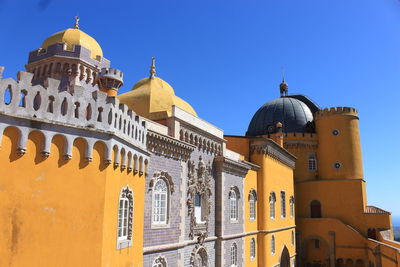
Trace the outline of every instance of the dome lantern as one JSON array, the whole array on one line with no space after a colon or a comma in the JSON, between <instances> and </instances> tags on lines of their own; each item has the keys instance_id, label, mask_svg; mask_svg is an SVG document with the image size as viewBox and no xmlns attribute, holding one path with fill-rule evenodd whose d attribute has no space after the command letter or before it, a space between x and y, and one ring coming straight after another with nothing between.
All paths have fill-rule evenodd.
<instances>
[{"instance_id":1,"label":"dome lantern","mask_svg":"<svg viewBox=\"0 0 400 267\"><path fill-rule=\"evenodd\" d=\"M283 77L281 84L280 82L280 93L281 97L286 96L288 96L288 85L285 81Z\"/></svg>"}]
</instances>

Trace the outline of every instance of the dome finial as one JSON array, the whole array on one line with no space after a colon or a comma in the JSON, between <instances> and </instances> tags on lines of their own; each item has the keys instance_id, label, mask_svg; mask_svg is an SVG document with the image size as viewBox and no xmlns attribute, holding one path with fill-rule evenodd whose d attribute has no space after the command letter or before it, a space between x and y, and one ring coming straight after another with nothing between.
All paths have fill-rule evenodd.
<instances>
[{"instance_id":1,"label":"dome finial","mask_svg":"<svg viewBox=\"0 0 400 267\"><path fill-rule=\"evenodd\" d=\"M284 71L282 68L282 81L280 85L280 93L281 97L286 96L288 96L288 85L285 81L284 76Z\"/></svg>"},{"instance_id":2,"label":"dome finial","mask_svg":"<svg viewBox=\"0 0 400 267\"><path fill-rule=\"evenodd\" d=\"M156 72L155 61L155 57L152 57L152 62L150 70L150 77L148 78L153 79L154 79Z\"/></svg>"},{"instance_id":3,"label":"dome finial","mask_svg":"<svg viewBox=\"0 0 400 267\"><path fill-rule=\"evenodd\" d=\"M75 22L74 27L75 29L79 29L79 20L80 20L78 16L75 16Z\"/></svg>"}]
</instances>

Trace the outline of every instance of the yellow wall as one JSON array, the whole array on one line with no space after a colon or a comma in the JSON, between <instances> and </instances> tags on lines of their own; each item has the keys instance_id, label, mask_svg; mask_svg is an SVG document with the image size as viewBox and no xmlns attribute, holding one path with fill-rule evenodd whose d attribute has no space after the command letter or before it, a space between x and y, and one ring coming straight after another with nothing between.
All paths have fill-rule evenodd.
<instances>
[{"instance_id":1,"label":"yellow wall","mask_svg":"<svg viewBox=\"0 0 400 267\"><path fill-rule=\"evenodd\" d=\"M249 235L244 238L244 251L245 253L244 266L249 267L257 267L258 265L258 256L260 252L258 246L257 235L255 234L251 235ZM250 258L250 243L252 238L254 238L256 243L256 257L253 259Z\"/></svg>"},{"instance_id":2,"label":"yellow wall","mask_svg":"<svg viewBox=\"0 0 400 267\"><path fill-rule=\"evenodd\" d=\"M321 179L335 179L342 178L359 179L363 178L360 136L358 124L358 118L356 112L332 112L322 112L320 116L316 116L315 123L319 141L318 145L319 175ZM335 169L333 166L335 162L340 162L342 166L340 169ZM339 134L336 136L332 134L332 130L338 130Z\"/></svg>"},{"instance_id":3,"label":"yellow wall","mask_svg":"<svg viewBox=\"0 0 400 267\"><path fill-rule=\"evenodd\" d=\"M261 231L269 231L294 226L295 222L294 218L291 218L290 213L289 198L294 195L293 174L293 170L287 166L265 154L255 153L251 155L251 161L261 167L257 174L258 178L258 229ZM263 233L259 233L258 237L259 247L258 261L260 266L271 266L279 262L284 243L288 249L291 256L295 253L295 246L291 246L291 232L294 228L291 229L278 231L274 233L276 242L276 251L275 255L270 255L271 234ZM275 214L275 219L270 218L269 198L271 191L274 191L276 195ZM286 218L281 218L281 206L280 193L282 190L286 192Z\"/></svg>"},{"instance_id":4,"label":"yellow wall","mask_svg":"<svg viewBox=\"0 0 400 267\"><path fill-rule=\"evenodd\" d=\"M75 140L72 152L72 159L68 161L63 159L64 136L54 136L51 146L51 155L46 159L40 155L43 139L41 132L33 132L29 135L26 154L20 157L16 153L18 133L17 128L7 128L2 139L0 154L1 169L3 173L0 177L0 209L8 214L0 218L0 266L113 266L135 262L136 267L142 261L143 227L143 206L144 178L140 178L119 169L113 170L111 166L104 166L103 144L96 144L93 153L93 163L86 162L84 158L85 142L82 138ZM118 199L121 187L128 184L134 192L134 239L132 248L116 251Z\"/></svg>"},{"instance_id":5,"label":"yellow wall","mask_svg":"<svg viewBox=\"0 0 400 267\"><path fill-rule=\"evenodd\" d=\"M298 134L289 133L284 136L284 147L297 158L296 160L294 174L295 182L307 180L313 180L318 179L318 164L319 160L317 159L317 171L309 171L308 166L308 159L310 154L313 154L317 157L317 152L318 136L315 134L305 133L307 134L296 133Z\"/></svg>"},{"instance_id":6,"label":"yellow wall","mask_svg":"<svg viewBox=\"0 0 400 267\"><path fill-rule=\"evenodd\" d=\"M236 152L244 156L245 158L245 160L249 161L249 155L250 143L250 139L246 137L238 136L232 136L226 135L225 134L224 139L227 140L226 147L231 150Z\"/></svg>"}]
</instances>

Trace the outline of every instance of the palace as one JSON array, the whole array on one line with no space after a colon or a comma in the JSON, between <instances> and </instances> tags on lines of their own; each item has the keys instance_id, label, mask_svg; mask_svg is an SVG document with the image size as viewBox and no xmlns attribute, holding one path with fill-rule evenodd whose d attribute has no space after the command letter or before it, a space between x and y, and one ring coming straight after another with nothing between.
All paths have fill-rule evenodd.
<instances>
[{"instance_id":1,"label":"palace","mask_svg":"<svg viewBox=\"0 0 400 267\"><path fill-rule=\"evenodd\" d=\"M244 136L226 135L223 130L200 118L192 106L175 94L174 88L157 76L154 57L151 63L149 76L138 81L128 93L118 94L118 90L123 84L123 72L112 67L96 40L81 30L77 18L74 27L56 33L45 39L39 48L30 52L25 71L18 72L17 80L2 77L4 68L0 67L0 163L1 167L0 186L0 266L21 267L29 266L52 267L74 266L133 267L295 267L332 267L336 266L379 267L400 266L400 243L394 241L390 213L377 207L367 205L365 183L363 174L357 110L349 107L321 108L304 95L290 95L285 80L280 85L280 97L265 104L255 113Z\"/></svg>"}]
</instances>

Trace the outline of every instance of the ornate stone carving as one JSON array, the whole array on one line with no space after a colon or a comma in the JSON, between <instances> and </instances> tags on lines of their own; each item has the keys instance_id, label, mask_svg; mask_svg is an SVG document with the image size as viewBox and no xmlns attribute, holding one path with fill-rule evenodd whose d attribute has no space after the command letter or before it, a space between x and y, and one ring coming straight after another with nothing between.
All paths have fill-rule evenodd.
<instances>
[{"instance_id":1,"label":"ornate stone carving","mask_svg":"<svg viewBox=\"0 0 400 267\"><path fill-rule=\"evenodd\" d=\"M169 186L169 189L171 193L173 193L175 189L174 187L174 183L172 178L169 174L168 172L164 171L157 171L159 172L155 172L153 176L150 180L149 185L149 190L150 192L153 188L155 183L158 179L165 179Z\"/></svg>"},{"instance_id":2,"label":"ornate stone carving","mask_svg":"<svg viewBox=\"0 0 400 267\"><path fill-rule=\"evenodd\" d=\"M212 195L211 174L211 164L209 163L206 165L200 155L198 165L196 170L194 161L188 161L188 187L187 194L188 198L187 202L188 210L188 214L190 217L190 230L189 237L193 239L195 235L203 237L199 240L204 240L208 234L208 229L209 215L211 211L211 203L210 196ZM202 201L202 219L204 222L200 223L196 222L195 211L195 198L196 194L200 194Z\"/></svg>"},{"instance_id":3,"label":"ornate stone carving","mask_svg":"<svg viewBox=\"0 0 400 267\"><path fill-rule=\"evenodd\" d=\"M166 267L167 266L167 262L165 258L162 256L160 256L154 260L154 262L153 267L154 265L159 266L161 264L162 267Z\"/></svg>"},{"instance_id":4,"label":"ornate stone carving","mask_svg":"<svg viewBox=\"0 0 400 267\"><path fill-rule=\"evenodd\" d=\"M208 267L208 257L206 248L201 244L197 244L194 248L191 253L190 262L190 267Z\"/></svg>"}]
</instances>

